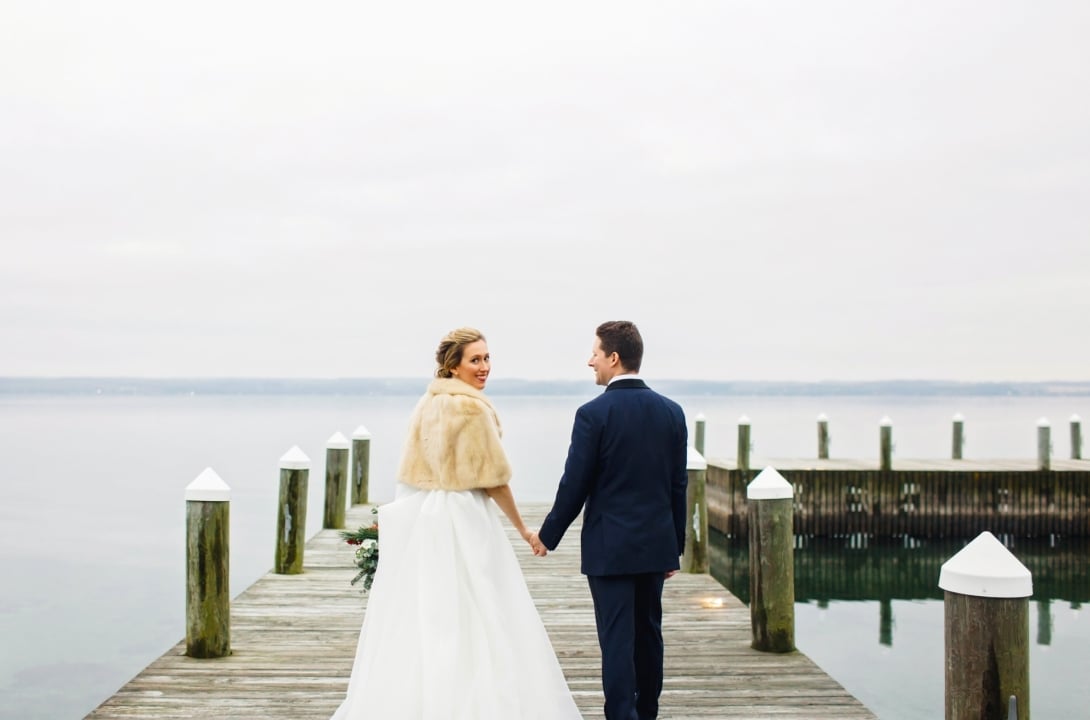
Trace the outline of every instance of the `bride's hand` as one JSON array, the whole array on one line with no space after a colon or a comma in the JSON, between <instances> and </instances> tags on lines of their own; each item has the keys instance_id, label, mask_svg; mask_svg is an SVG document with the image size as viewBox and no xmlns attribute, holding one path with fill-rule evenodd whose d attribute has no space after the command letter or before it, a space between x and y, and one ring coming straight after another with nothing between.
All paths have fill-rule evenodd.
<instances>
[{"instance_id":1,"label":"bride's hand","mask_svg":"<svg viewBox=\"0 0 1090 720\"><path fill-rule=\"evenodd\" d=\"M536 532L529 532L524 538L530 546L535 556L542 557L546 556L548 552L547 548L544 545Z\"/></svg>"}]
</instances>

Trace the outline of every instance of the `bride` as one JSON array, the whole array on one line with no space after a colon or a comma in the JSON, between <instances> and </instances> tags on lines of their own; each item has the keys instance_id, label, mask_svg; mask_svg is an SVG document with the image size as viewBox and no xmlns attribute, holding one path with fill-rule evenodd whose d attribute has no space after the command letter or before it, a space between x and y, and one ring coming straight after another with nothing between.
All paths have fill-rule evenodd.
<instances>
[{"instance_id":1,"label":"bride","mask_svg":"<svg viewBox=\"0 0 1090 720\"><path fill-rule=\"evenodd\" d=\"M491 366L485 337L473 328L460 328L443 337L436 354L437 376L414 410L399 469L396 500L379 508L382 557L369 598L347 694L332 720L564 720L581 718L493 503L498 506L538 556L547 552L523 522L508 484L512 472L500 442L500 424L494 408L483 392Z\"/></svg>"}]
</instances>

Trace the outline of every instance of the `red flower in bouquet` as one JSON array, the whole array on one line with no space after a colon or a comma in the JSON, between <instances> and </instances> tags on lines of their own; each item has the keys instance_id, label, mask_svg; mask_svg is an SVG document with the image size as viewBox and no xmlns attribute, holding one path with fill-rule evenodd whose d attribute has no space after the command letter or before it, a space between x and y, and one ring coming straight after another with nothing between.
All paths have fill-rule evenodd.
<instances>
[{"instance_id":1,"label":"red flower in bouquet","mask_svg":"<svg viewBox=\"0 0 1090 720\"><path fill-rule=\"evenodd\" d=\"M355 577L350 581L352 585L362 580L362 591L366 592L371 589L378 564L379 555L378 536L379 531L378 522L374 521L370 526L362 526L354 532L342 531L342 535L348 544L357 546L355 557L355 563L358 571ZM372 513L377 515L377 508L373 508Z\"/></svg>"}]
</instances>

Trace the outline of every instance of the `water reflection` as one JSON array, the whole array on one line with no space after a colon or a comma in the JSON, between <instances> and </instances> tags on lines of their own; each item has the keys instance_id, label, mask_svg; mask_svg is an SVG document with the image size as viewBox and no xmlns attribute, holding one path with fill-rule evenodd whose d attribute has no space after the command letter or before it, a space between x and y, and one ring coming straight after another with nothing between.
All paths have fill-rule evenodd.
<instances>
[{"instance_id":1,"label":"water reflection","mask_svg":"<svg viewBox=\"0 0 1090 720\"><path fill-rule=\"evenodd\" d=\"M943 600L943 591L937 586L941 565L965 546L969 540L943 540L908 538L886 540L861 534L832 538L796 537L794 555L795 600L799 603L814 603L821 609L833 601L877 601L879 609L879 645L892 647L895 620L891 602L901 600ZM1037 613L1036 643L1048 646L1052 641L1052 605L1056 602L1068 603L1075 612L1090 598L1090 565L1087 561L1090 539L1054 537L1042 540L1007 537L1000 538L1012 553L1031 572ZM710 536L711 574L745 603L749 603L749 548L747 539L726 537L713 529Z\"/></svg>"}]
</instances>

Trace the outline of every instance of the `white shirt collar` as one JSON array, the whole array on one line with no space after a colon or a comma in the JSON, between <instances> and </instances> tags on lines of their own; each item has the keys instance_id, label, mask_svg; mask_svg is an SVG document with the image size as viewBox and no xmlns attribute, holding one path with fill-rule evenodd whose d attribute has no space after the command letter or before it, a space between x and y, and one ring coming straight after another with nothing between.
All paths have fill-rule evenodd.
<instances>
[{"instance_id":1,"label":"white shirt collar","mask_svg":"<svg viewBox=\"0 0 1090 720\"><path fill-rule=\"evenodd\" d=\"M634 373L624 373L626 374L615 375L607 384L607 386L612 383L619 380L634 379L639 379L638 375Z\"/></svg>"}]
</instances>

